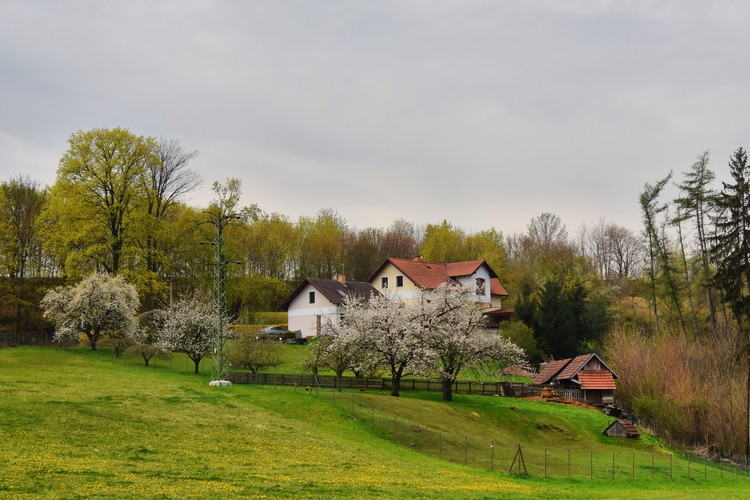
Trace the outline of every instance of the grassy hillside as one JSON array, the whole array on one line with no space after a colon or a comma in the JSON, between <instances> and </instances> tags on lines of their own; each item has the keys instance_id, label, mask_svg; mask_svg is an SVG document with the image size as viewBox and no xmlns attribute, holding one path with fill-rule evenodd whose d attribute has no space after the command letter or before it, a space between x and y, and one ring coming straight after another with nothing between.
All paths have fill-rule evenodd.
<instances>
[{"instance_id":1,"label":"grassy hillside","mask_svg":"<svg viewBox=\"0 0 750 500\"><path fill-rule=\"evenodd\" d=\"M648 437L638 441L613 440L600 435L608 418L595 411L516 399L458 395L453 403L443 403L436 394L406 394L401 399L374 393L307 392L304 388L239 386L209 389L206 376L186 373L180 359L148 369L132 360L116 360L106 351L93 353L84 349L25 348L0 351L0 497L111 497L220 498L243 497L272 498L363 498L628 497L742 497L750 482L745 476L735 477L733 470L706 469L708 479L703 479L703 465L693 464L692 479L687 479L685 460L673 459L673 480L666 475L669 452ZM530 476L516 477L507 472L518 443L522 443ZM613 450L617 461L615 481L609 478ZM567 452L572 449L572 478L567 479ZM631 479L629 457L636 457L636 480ZM652 455L657 463L654 480L650 476ZM594 467L594 480L588 478L590 460ZM544 478L544 447L549 478Z\"/></svg>"}]
</instances>

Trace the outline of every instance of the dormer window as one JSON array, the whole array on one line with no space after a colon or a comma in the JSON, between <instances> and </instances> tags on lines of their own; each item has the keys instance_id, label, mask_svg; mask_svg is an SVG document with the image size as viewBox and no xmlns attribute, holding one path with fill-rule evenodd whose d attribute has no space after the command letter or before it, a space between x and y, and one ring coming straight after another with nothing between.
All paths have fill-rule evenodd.
<instances>
[{"instance_id":1,"label":"dormer window","mask_svg":"<svg viewBox=\"0 0 750 500\"><path fill-rule=\"evenodd\" d=\"M382 277L381 280L381 288L383 289L387 289L388 287L388 277Z\"/></svg>"},{"instance_id":2,"label":"dormer window","mask_svg":"<svg viewBox=\"0 0 750 500\"><path fill-rule=\"evenodd\" d=\"M476 278L476 294L479 295L484 295L485 291L485 280L482 278Z\"/></svg>"}]
</instances>

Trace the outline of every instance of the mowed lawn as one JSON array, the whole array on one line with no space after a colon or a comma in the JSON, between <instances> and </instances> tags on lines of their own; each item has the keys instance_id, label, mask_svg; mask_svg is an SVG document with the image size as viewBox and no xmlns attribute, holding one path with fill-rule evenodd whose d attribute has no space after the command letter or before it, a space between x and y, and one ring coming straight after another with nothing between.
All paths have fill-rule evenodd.
<instances>
[{"instance_id":1,"label":"mowed lawn","mask_svg":"<svg viewBox=\"0 0 750 500\"><path fill-rule=\"evenodd\" d=\"M526 478L509 475L505 463L501 467L467 466L419 451L391 436L383 427L367 421L419 421L462 430L468 436L490 432L501 436L509 418L522 427L535 429L527 438L537 444L551 440L545 433L564 434L569 443L583 442L591 446L620 449L584 430L590 418L598 426L598 413L587 410L562 409L561 424L552 429L526 422L519 416L550 413L550 405L504 398L460 397L451 405L428 396L393 398L378 394L317 397L308 392L287 387L236 386L210 389L206 375L193 375L163 362L155 368L115 359L107 351L92 353L85 349L21 348L0 351L0 497L203 498L556 498L591 497L652 498L712 497L743 498L750 492L750 480L743 476L696 478L617 479L545 478L537 472ZM509 404L516 400L519 407L508 413ZM509 441L519 436L508 429ZM568 433L585 433L577 438Z\"/></svg>"}]
</instances>

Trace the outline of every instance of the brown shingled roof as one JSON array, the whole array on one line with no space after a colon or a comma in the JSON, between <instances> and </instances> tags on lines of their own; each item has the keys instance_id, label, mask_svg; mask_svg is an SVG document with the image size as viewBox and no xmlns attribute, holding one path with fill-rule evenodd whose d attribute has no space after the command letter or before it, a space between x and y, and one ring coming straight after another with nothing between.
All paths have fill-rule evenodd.
<instances>
[{"instance_id":1,"label":"brown shingled roof","mask_svg":"<svg viewBox=\"0 0 750 500\"><path fill-rule=\"evenodd\" d=\"M580 355L572 359L559 374L556 378L559 380L565 380L573 378L584 366L594 354L583 354L585 355Z\"/></svg>"},{"instance_id":2,"label":"brown shingled roof","mask_svg":"<svg viewBox=\"0 0 750 500\"><path fill-rule=\"evenodd\" d=\"M555 360L549 361L539 374L534 380L534 384L543 384L547 383L555 377L571 360L569 359Z\"/></svg>"},{"instance_id":3,"label":"brown shingled roof","mask_svg":"<svg viewBox=\"0 0 750 500\"><path fill-rule=\"evenodd\" d=\"M368 282L359 282L349 281L342 283L337 280L327 280L315 278L307 278L295 289L279 308L281 310L287 310L292 301L302 290L307 284L311 285L336 306L344 303L347 297L351 296L366 300L380 293Z\"/></svg>"}]
</instances>

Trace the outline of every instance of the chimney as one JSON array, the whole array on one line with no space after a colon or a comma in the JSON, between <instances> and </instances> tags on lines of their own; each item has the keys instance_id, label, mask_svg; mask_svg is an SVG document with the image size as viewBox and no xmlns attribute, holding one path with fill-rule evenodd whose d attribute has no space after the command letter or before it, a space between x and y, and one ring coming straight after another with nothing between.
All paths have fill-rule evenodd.
<instances>
[{"instance_id":1,"label":"chimney","mask_svg":"<svg viewBox=\"0 0 750 500\"><path fill-rule=\"evenodd\" d=\"M346 283L346 276L342 274L338 275L337 276L337 281L343 285L347 284Z\"/></svg>"}]
</instances>

